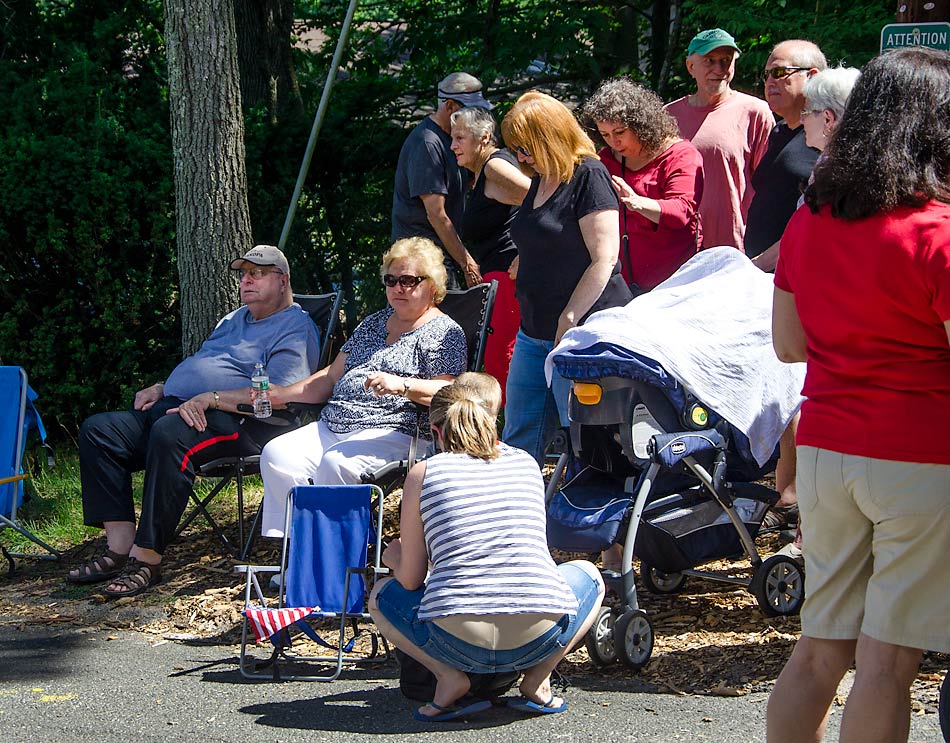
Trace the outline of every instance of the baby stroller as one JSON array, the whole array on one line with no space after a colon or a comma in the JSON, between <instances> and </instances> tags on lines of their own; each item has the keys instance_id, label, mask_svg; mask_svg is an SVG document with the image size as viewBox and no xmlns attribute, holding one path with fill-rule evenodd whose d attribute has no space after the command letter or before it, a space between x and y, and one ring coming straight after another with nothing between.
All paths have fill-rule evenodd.
<instances>
[{"instance_id":1,"label":"baby stroller","mask_svg":"<svg viewBox=\"0 0 950 743\"><path fill-rule=\"evenodd\" d=\"M754 543L766 512L780 497L774 490L752 482L774 469L780 435L799 405L803 365L780 365L771 346L771 282L734 249L714 248L695 255L669 280L624 307L596 313L582 326L568 332L547 363L571 382L569 453L560 458L548 490L548 542L553 548L594 553L617 543L624 546L619 577L606 575L621 597L621 611L604 608L587 639L593 661L605 664L619 657L635 670L647 665L653 650L653 629L648 616L638 605L632 558L638 556L643 584L653 593L677 593L691 575L748 587L766 616L790 615L799 611L804 599L804 567L782 553L763 560ZM698 569L709 562L746 555L752 577Z\"/></svg>"},{"instance_id":2,"label":"baby stroller","mask_svg":"<svg viewBox=\"0 0 950 743\"><path fill-rule=\"evenodd\" d=\"M654 593L677 593L691 575L748 587L767 616L797 614L804 599L804 570L797 561L781 554L762 560L753 542L767 510L780 497L774 490L751 482L774 468L777 451L763 467L752 459L746 437L690 393L651 359L603 343L584 350L555 356L554 365L563 376L574 381L569 405L571 453L562 455L548 492L548 540L551 547L572 551L598 552L616 542L624 546L619 591L624 608L619 617L606 606L588 636L588 648L594 661L606 664L618 656L636 670L648 664L653 648L653 629L647 614L638 606L632 558L638 556L643 584ZM752 578L696 569L703 564L745 553L752 567Z\"/></svg>"}]
</instances>

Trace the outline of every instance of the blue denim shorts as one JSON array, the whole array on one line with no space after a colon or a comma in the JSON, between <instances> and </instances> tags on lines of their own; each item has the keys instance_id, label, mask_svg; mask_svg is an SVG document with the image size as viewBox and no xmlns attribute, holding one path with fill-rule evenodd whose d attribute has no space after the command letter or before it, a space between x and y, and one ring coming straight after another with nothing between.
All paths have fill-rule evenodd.
<instances>
[{"instance_id":1,"label":"blue denim shorts","mask_svg":"<svg viewBox=\"0 0 950 743\"><path fill-rule=\"evenodd\" d=\"M508 650L492 650L470 644L450 634L431 621L418 619L418 613L424 590L408 591L395 580L389 581L376 596L378 610L398 631L428 655L445 664L468 673L490 673L520 671L534 666L560 650L572 644L580 624L593 610L599 598L599 583L578 566L567 563L558 565L558 569L576 597L579 605L577 615L565 615L556 625L540 636L520 647Z\"/></svg>"}]
</instances>

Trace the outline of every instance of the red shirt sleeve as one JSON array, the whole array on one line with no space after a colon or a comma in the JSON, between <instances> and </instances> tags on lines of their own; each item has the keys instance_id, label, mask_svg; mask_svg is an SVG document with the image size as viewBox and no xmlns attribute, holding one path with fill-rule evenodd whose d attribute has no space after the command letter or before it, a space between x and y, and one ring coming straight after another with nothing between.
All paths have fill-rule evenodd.
<instances>
[{"instance_id":1,"label":"red shirt sleeve","mask_svg":"<svg viewBox=\"0 0 950 743\"><path fill-rule=\"evenodd\" d=\"M660 205L660 215L659 226L666 229L682 229L692 223L698 210L702 196L704 175L702 157L696 148L685 140L673 146L678 149L672 153L666 163L661 185L663 198L657 199Z\"/></svg>"}]
</instances>

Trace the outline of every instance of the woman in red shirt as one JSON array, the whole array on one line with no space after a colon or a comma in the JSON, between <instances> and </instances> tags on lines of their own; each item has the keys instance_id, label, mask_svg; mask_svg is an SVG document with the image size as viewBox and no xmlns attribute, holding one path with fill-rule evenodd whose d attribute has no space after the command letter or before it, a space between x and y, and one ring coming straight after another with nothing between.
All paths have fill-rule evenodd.
<instances>
[{"instance_id":1,"label":"woman in red shirt","mask_svg":"<svg viewBox=\"0 0 950 743\"><path fill-rule=\"evenodd\" d=\"M627 78L615 78L604 82L582 108L586 120L595 127L607 146L597 153L610 173L621 202L620 228L622 272L628 283L643 291L650 290L673 274L687 259L698 251L702 243L699 209L703 188L703 167L701 153L687 140L680 138L677 123L665 110L661 99L654 93Z\"/></svg>"},{"instance_id":2,"label":"woman in red shirt","mask_svg":"<svg viewBox=\"0 0 950 743\"><path fill-rule=\"evenodd\" d=\"M819 741L841 677L855 663L856 677L841 719L840 741L907 741L911 688L923 649L950 652L950 573L945 566L950 547L950 448L946 422L950 417L950 53L911 47L880 56L865 67L805 196L805 205L791 219L781 240L773 310L773 344L783 362L807 361L798 443L797 494L802 517L807 596L802 612L802 636L774 688L768 707L768 741Z\"/></svg>"}]
</instances>

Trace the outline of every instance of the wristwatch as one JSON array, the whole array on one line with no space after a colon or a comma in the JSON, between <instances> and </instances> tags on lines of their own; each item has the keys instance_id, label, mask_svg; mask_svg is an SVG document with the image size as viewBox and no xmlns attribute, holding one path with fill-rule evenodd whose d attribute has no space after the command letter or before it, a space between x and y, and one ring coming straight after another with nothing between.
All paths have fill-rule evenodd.
<instances>
[{"instance_id":1,"label":"wristwatch","mask_svg":"<svg viewBox=\"0 0 950 743\"><path fill-rule=\"evenodd\" d=\"M410 391L410 387L408 378L403 378L403 388L402 395L404 398L408 397L409 391Z\"/></svg>"}]
</instances>

